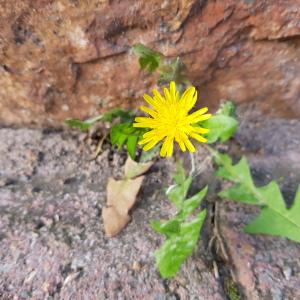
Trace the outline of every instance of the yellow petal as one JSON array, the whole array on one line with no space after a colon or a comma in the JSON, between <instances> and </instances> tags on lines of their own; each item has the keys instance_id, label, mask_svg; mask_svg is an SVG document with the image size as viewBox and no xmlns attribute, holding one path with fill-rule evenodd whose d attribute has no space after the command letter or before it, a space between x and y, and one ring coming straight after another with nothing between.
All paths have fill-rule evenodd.
<instances>
[{"instance_id":1,"label":"yellow petal","mask_svg":"<svg viewBox=\"0 0 300 300\"><path fill-rule=\"evenodd\" d=\"M154 89L153 92L154 96L153 98L158 102L163 105L165 103L165 99L163 97L157 89Z\"/></svg>"},{"instance_id":2,"label":"yellow petal","mask_svg":"<svg viewBox=\"0 0 300 300\"><path fill-rule=\"evenodd\" d=\"M201 115L202 115L208 111L208 108L206 107L203 108L196 111L190 115L189 114L189 119L191 119L191 120L195 118L200 116Z\"/></svg>"},{"instance_id":3,"label":"yellow petal","mask_svg":"<svg viewBox=\"0 0 300 300\"><path fill-rule=\"evenodd\" d=\"M177 93L176 88L176 83L173 81L171 81L170 84L170 93L172 98L175 99L176 99L176 91Z\"/></svg>"},{"instance_id":4,"label":"yellow petal","mask_svg":"<svg viewBox=\"0 0 300 300\"><path fill-rule=\"evenodd\" d=\"M193 96L195 92L195 88L193 87L191 87L187 89L183 94L180 100L181 108L186 110L187 105L189 97L193 97Z\"/></svg>"},{"instance_id":5,"label":"yellow petal","mask_svg":"<svg viewBox=\"0 0 300 300\"><path fill-rule=\"evenodd\" d=\"M166 98L167 102L169 102L170 105L172 102L172 100L169 90L166 88L164 88L165 100Z\"/></svg>"},{"instance_id":6,"label":"yellow petal","mask_svg":"<svg viewBox=\"0 0 300 300\"><path fill-rule=\"evenodd\" d=\"M145 101L156 109L158 107L159 107L157 103L157 101L147 94L143 94L145 95L143 96Z\"/></svg>"},{"instance_id":7,"label":"yellow petal","mask_svg":"<svg viewBox=\"0 0 300 300\"><path fill-rule=\"evenodd\" d=\"M143 111L148 114L154 118L158 116L157 112L156 112L148 107L144 106L142 106L141 105L140 110Z\"/></svg>"},{"instance_id":8,"label":"yellow petal","mask_svg":"<svg viewBox=\"0 0 300 300\"><path fill-rule=\"evenodd\" d=\"M192 123L198 123L198 122L207 120L212 117L212 114L203 114L205 115L201 115L199 116L194 118L191 122Z\"/></svg>"},{"instance_id":9,"label":"yellow petal","mask_svg":"<svg viewBox=\"0 0 300 300\"><path fill-rule=\"evenodd\" d=\"M143 148L144 151L147 151L154 147L159 141L160 140L152 140L152 141L145 145Z\"/></svg>"},{"instance_id":10,"label":"yellow petal","mask_svg":"<svg viewBox=\"0 0 300 300\"><path fill-rule=\"evenodd\" d=\"M143 145L148 143L152 141L154 139L152 138L145 138L138 142L139 145Z\"/></svg>"},{"instance_id":11,"label":"yellow petal","mask_svg":"<svg viewBox=\"0 0 300 300\"><path fill-rule=\"evenodd\" d=\"M195 139L200 142L205 143L207 142L207 139L200 135L195 133L191 133L190 136L191 137Z\"/></svg>"},{"instance_id":12,"label":"yellow petal","mask_svg":"<svg viewBox=\"0 0 300 300\"><path fill-rule=\"evenodd\" d=\"M138 123L133 123L133 127L138 128L155 128L159 125L155 124L157 123L150 120L152 119L146 118L144 118L149 120L151 121L142 120L144 121L140 120L136 120L143 117L138 117L140 118L135 118L135 121Z\"/></svg>"},{"instance_id":13,"label":"yellow petal","mask_svg":"<svg viewBox=\"0 0 300 300\"><path fill-rule=\"evenodd\" d=\"M208 133L210 130L210 129L199 127L193 127L193 131L197 133L204 134Z\"/></svg>"},{"instance_id":14,"label":"yellow petal","mask_svg":"<svg viewBox=\"0 0 300 300\"><path fill-rule=\"evenodd\" d=\"M160 155L164 157L169 156L170 152L172 156L173 148L173 137L169 136L167 136L163 143L162 147L160 151Z\"/></svg>"},{"instance_id":15,"label":"yellow petal","mask_svg":"<svg viewBox=\"0 0 300 300\"><path fill-rule=\"evenodd\" d=\"M187 149L191 152L195 152L196 150L194 146L186 136L183 141Z\"/></svg>"},{"instance_id":16,"label":"yellow petal","mask_svg":"<svg viewBox=\"0 0 300 300\"><path fill-rule=\"evenodd\" d=\"M193 97L191 97L187 98L186 111L189 112L194 106L197 100L197 91L195 91L195 93Z\"/></svg>"},{"instance_id":17,"label":"yellow petal","mask_svg":"<svg viewBox=\"0 0 300 300\"><path fill-rule=\"evenodd\" d=\"M209 111L206 107L198 110L189 115L189 111L195 106L197 99L197 92L194 87L190 87L185 91L181 97L179 92L176 87L176 83L172 80L169 87L164 89L164 94L160 94L157 89L153 89L153 98L148 95L144 95L145 101L149 103L152 107L142 106L140 109L149 115L149 117L137 117L135 120L134 127L146 128L152 129L143 134L143 139L138 143L142 145L146 151L151 149L162 140L162 146L160 152L161 156L172 156L174 149L174 142L176 141L182 151L186 151L195 152L196 150L190 139L194 139L200 142L205 142L208 140L202 135L209 132L209 129L200 127L197 123L209 119L212 115L205 112Z\"/></svg>"},{"instance_id":18,"label":"yellow petal","mask_svg":"<svg viewBox=\"0 0 300 300\"><path fill-rule=\"evenodd\" d=\"M174 141L173 139L168 143L167 152L167 156L170 157L172 156L173 152L174 145Z\"/></svg>"}]
</instances>

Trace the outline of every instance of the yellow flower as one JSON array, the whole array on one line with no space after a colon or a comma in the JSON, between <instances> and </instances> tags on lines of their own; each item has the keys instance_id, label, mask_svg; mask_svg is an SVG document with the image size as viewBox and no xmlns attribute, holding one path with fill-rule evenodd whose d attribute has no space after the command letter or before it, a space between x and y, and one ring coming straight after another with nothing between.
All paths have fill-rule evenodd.
<instances>
[{"instance_id":1,"label":"yellow flower","mask_svg":"<svg viewBox=\"0 0 300 300\"><path fill-rule=\"evenodd\" d=\"M178 143L182 151L186 151L187 148L190 152L195 152L195 147L188 138L191 138L204 143L208 140L201 135L207 133L209 130L198 125L199 122L210 118L212 114L205 114L209 109L206 107L189 114L188 113L194 106L197 100L197 92L194 87L190 87L183 93L181 97L176 88L176 84L173 80L170 84L170 89L164 88L164 97L155 89L153 92L154 96L152 97L146 94L144 96L145 101L153 107L151 108L143 106L139 108L151 117L136 117L133 127L148 128L152 129L143 135L143 139L138 143L145 146L142 148L147 151L154 147L158 142L163 141L163 144L160 151L160 156L172 156L174 144L174 140Z\"/></svg>"}]
</instances>

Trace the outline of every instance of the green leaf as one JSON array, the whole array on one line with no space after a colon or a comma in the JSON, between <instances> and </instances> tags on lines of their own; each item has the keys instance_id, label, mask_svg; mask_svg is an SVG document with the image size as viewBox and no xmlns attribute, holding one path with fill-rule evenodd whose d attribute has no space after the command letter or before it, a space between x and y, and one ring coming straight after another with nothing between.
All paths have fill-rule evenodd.
<instances>
[{"instance_id":1,"label":"green leaf","mask_svg":"<svg viewBox=\"0 0 300 300\"><path fill-rule=\"evenodd\" d=\"M210 130L205 136L208 140L208 144L214 143L218 140L224 142L231 138L235 133L237 129L238 125L238 124L237 120L231 117L219 115L214 115L209 119L203 122L202 122L201 126Z\"/></svg>"},{"instance_id":2,"label":"green leaf","mask_svg":"<svg viewBox=\"0 0 300 300\"><path fill-rule=\"evenodd\" d=\"M236 117L236 107L233 102L230 101L226 101L220 105L220 107L216 113L216 114L229 116L234 117Z\"/></svg>"},{"instance_id":3,"label":"green leaf","mask_svg":"<svg viewBox=\"0 0 300 300\"><path fill-rule=\"evenodd\" d=\"M180 209L189 189L190 186L192 182L192 177L188 177L182 184L176 185L172 187L167 190L166 194L170 201L172 201L175 205L177 209Z\"/></svg>"},{"instance_id":4,"label":"green leaf","mask_svg":"<svg viewBox=\"0 0 300 300\"><path fill-rule=\"evenodd\" d=\"M200 232L206 216L206 209L205 211L200 212L196 218L189 222L183 223L180 228L179 234L173 234L170 238L166 240L162 247L157 251L155 252L156 262L161 275L164 278L169 278L175 276L178 271L183 263L192 253L196 245L199 238Z\"/></svg>"},{"instance_id":5,"label":"green leaf","mask_svg":"<svg viewBox=\"0 0 300 300\"><path fill-rule=\"evenodd\" d=\"M133 46L133 50L135 54L139 57L139 61L141 69L148 69L149 72L154 72L159 66L161 61L162 55L162 54L151 49L147 47L142 44L137 44Z\"/></svg>"},{"instance_id":6,"label":"green leaf","mask_svg":"<svg viewBox=\"0 0 300 300\"><path fill-rule=\"evenodd\" d=\"M127 111L119 108L116 108L96 117L88 119L84 121L74 118L76 119L69 119L65 120L65 123L69 126L73 128L77 128L82 131L84 132L88 131L91 126L100 121L112 122L116 118L120 117L121 121L124 122L128 122L133 121L134 117L134 115L132 111L128 110Z\"/></svg>"},{"instance_id":7,"label":"green leaf","mask_svg":"<svg viewBox=\"0 0 300 300\"><path fill-rule=\"evenodd\" d=\"M133 160L135 159L136 153L137 144L138 140L138 136L132 135L133 136L129 136L127 140L127 149L128 153Z\"/></svg>"},{"instance_id":8,"label":"green leaf","mask_svg":"<svg viewBox=\"0 0 300 300\"><path fill-rule=\"evenodd\" d=\"M207 186L204 188L199 192L190 198L184 201L182 205L181 210L176 217L179 220L183 220L185 219L192 214L195 209L199 208L200 205L202 201L206 195L208 190L208 188Z\"/></svg>"},{"instance_id":9,"label":"green leaf","mask_svg":"<svg viewBox=\"0 0 300 300\"><path fill-rule=\"evenodd\" d=\"M243 182L243 184L246 184L250 186L253 186L253 182L251 174L249 165L247 159L243 156L241 159L237 164L233 165L231 159L229 161L229 156L225 154L226 155L223 155L219 156L225 158L224 162L224 166L222 169L222 167L217 171L217 175L226 179L237 182Z\"/></svg>"},{"instance_id":10,"label":"green leaf","mask_svg":"<svg viewBox=\"0 0 300 300\"><path fill-rule=\"evenodd\" d=\"M283 198L280 190L278 184L274 181L263 187L257 187L254 185L249 166L246 158L242 158L239 163L233 166L232 161L228 155L223 155L216 152L214 154L216 162L221 166L216 174L235 183L232 187L218 194L222 197L249 204L255 204L261 206L261 212L259 216L246 227L246 232L253 233L270 234L270 235L286 237L295 241L300 242L300 185L299 187L292 207L288 209Z\"/></svg>"},{"instance_id":11,"label":"green leaf","mask_svg":"<svg viewBox=\"0 0 300 300\"><path fill-rule=\"evenodd\" d=\"M125 110L118 108L117 108L109 111L104 114L103 113L102 120L107 122L111 122L115 119L119 117L120 118L122 122L128 122L133 121L134 117L134 115L133 111L129 110Z\"/></svg>"},{"instance_id":12,"label":"green leaf","mask_svg":"<svg viewBox=\"0 0 300 300\"><path fill-rule=\"evenodd\" d=\"M78 119L69 119L65 120L65 123L69 126L73 128L77 128L83 132L89 131L88 130L89 128L97 122L101 120L102 119L102 115L96 117L86 120L87 121L82 121Z\"/></svg>"},{"instance_id":13,"label":"green leaf","mask_svg":"<svg viewBox=\"0 0 300 300\"><path fill-rule=\"evenodd\" d=\"M259 189L263 197L268 200L266 207L262 208L260 215L256 219L246 226L246 232L250 233L254 233L267 234L277 236L286 237L299 243L300 241L300 185L295 198L294 203L291 209L287 209L283 198L277 183L273 181L270 184L263 188Z\"/></svg>"},{"instance_id":14,"label":"green leaf","mask_svg":"<svg viewBox=\"0 0 300 300\"><path fill-rule=\"evenodd\" d=\"M254 204L263 205L264 201L260 194L257 192L253 182L249 166L246 158L244 156L237 164L233 165L231 159L228 155L224 154L217 153L215 157L216 162L221 166L216 173L217 176L221 177L234 182L238 184L226 190L219 193L219 196L227 198L249 204Z\"/></svg>"},{"instance_id":15,"label":"green leaf","mask_svg":"<svg viewBox=\"0 0 300 300\"><path fill-rule=\"evenodd\" d=\"M172 219L174 220L169 220L168 222L162 223L159 221L152 221L151 224L152 227L156 232L161 233L169 237L173 236L174 234L178 234L180 231L181 223L176 219Z\"/></svg>"},{"instance_id":16,"label":"green leaf","mask_svg":"<svg viewBox=\"0 0 300 300\"><path fill-rule=\"evenodd\" d=\"M135 158L138 139L143 135L144 131L143 129L135 128L133 127L131 122L124 122L126 123L115 124L111 129L111 131L110 136L112 145L117 145L120 150L124 144L125 145L127 146L127 150L129 154L134 161Z\"/></svg>"},{"instance_id":17,"label":"green leaf","mask_svg":"<svg viewBox=\"0 0 300 300\"><path fill-rule=\"evenodd\" d=\"M154 221L151 224L153 229L157 232L165 235L167 239L161 247L155 254L156 259L156 263L162 277L167 278L175 276L182 264L192 253L198 241L201 229L206 216L206 210L202 211L193 219L188 222L189 218L192 214L200 205L207 192L207 187L204 188L198 193L186 200L187 193L192 181L192 177L186 177L182 164L178 164L176 173L174 178L178 184L167 193L169 198L175 205L178 211L174 218L166 222Z\"/></svg>"},{"instance_id":18,"label":"green leaf","mask_svg":"<svg viewBox=\"0 0 300 300\"><path fill-rule=\"evenodd\" d=\"M179 185L183 184L186 179L187 179L186 174L186 172L183 166L182 162L178 162L177 165L176 171L174 176L173 177L174 180L177 185Z\"/></svg>"},{"instance_id":19,"label":"green leaf","mask_svg":"<svg viewBox=\"0 0 300 300\"><path fill-rule=\"evenodd\" d=\"M238 201L249 204L259 204L259 201L258 201L250 190L242 184L237 184L237 185L219 193L218 195L223 198L225 198L233 200Z\"/></svg>"},{"instance_id":20,"label":"green leaf","mask_svg":"<svg viewBox=\"0 0 300 300\"><path fill-rule=\"evenodd\" d=\"M167 84L171 81L175 81L177 85L177 88L182 91L183 85L190 85L190 83L188 80L186 73L186 67L179 57L176 58L168 61L164 60L164 64L161 65L159 70L160 72L160 76L159 83L162 84Z\"/></svg>"},{"instance_id":21,"label":"green leaf","mask_svg":"<svg viewBox=\"0 0 300 300\"><path fill-rule=\"evenodd\" d=\"M198 124L205 128L210 129L210 131L204 136L208 139L208 143L213 143L219 140L223 142L227 141L229 139L234 135L236 131L238 126L238 122L235 116L235 107L232 102L225 102L220 108L211 118Z\"/></svg>"}]
</instances>

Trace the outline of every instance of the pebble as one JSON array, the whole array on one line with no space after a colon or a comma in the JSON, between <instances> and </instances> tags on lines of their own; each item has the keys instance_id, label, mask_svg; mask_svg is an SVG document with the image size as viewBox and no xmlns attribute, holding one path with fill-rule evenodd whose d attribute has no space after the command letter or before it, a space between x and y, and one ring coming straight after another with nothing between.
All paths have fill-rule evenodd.
<instances>
[{"instance_id":1,"label":"pebble","mask_svg":"<svg viewBox=\"0 0 300 300\"><path fill-rule=\"evenodd\" d=\"M289 281L292 275L292 268L288 266L284 266L282 272L283 270L283 274L285 278L285 279Z\"/></svg>"}]
</instances>

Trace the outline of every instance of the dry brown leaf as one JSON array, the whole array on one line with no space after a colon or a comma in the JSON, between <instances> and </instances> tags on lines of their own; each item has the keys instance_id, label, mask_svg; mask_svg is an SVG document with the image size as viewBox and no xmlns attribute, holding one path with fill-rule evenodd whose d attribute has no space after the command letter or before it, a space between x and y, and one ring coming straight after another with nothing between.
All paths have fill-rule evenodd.
<instances>
[{"instance_id":1,"label":"dry brown leaf","mask_svg":"<svg viewBox=\"0 0 300 300\"><path fill-rule=\"evenodd\" d=\"M134 178L139 176L143 174L150 169L150 168L153 164L153 162L139 163L136 162L131 159L129 155L128 157L125 164L124 170L124 174L126 178Z\"/></svg>"},{"instance_id":2,"label":"dry brown leaf","mask_svg":"<svg viewBox=\"0 0 300 300\"><path fill-rule=\"evenodd\" d=\"M114 209L116 208L112 206L110 207L104 207L102 210L102 215L104 223L104 229L107 236L112 237L118 234L127 224L130 220L130 216L128 214L124 215L120 215L116 209Z\"/></svg>"},{"instance_id":3,"label":"dry brown leaf","mask_svg":"<svg viewBox=\"0 0 300 300\"><path fill-rule=\"evenodd\" d=\"M130 217L128 214L130 210L136 202L136 198L142 183L144 176L142 176L132 179L116 180L112 178L109 178L107 189L107 207L102 209L102 215L104 223L104 229L106 234L111 237L117 235L126 225L130 221Z\"/></svg>"},{"instance_id":4,"label":"dry brown leaf","mask_svg":"<svg viewBox=\"0 0 300 300\"><path fill-rule=\"evenodd\" d=\"M127 179L118 181L112 178L109 178L107 189L107 206L113 206L117 209L119 213L123 215L127 214L132 207L136 201L136 197L145 176L141 176L135 179Z\"/></svg>"}]
</instances>

